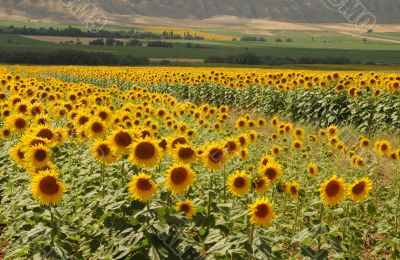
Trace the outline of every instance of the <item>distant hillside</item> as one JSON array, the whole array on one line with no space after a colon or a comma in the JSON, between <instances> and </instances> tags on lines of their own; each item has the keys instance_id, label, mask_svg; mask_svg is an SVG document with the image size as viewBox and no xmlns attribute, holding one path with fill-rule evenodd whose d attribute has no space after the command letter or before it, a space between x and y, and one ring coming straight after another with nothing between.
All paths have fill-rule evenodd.
<instances>
[{"instance_id":1,"label":"distant hillside","mask_svg":"<svg viewBox=\"0 0 400 260\"><path fill-rule=\"evenodd\" d=\"M96 0L91 2L111 17L121 17L124 15L140 15L154 17L207 19L214 16L225 15L247 18L257 18L268 19L278 21L313 23L334 23L347 22L341 13L335 8L326 3L333 2L342 2L337 0L111 0ZM86 3L86 0L0 0L0 9L11 16L16 13L20 16L33 19L44 19L49 18L53 20L62 19L63 21L76 19L73 15L62 3L78 2L82 5ZM367 8L366 9L375 15L379 24L400 24L400 0L349 0L346 5L350 14L355 10L361 10L360 6L352 11L358 1Z\"/></svg>"}]
</instances>

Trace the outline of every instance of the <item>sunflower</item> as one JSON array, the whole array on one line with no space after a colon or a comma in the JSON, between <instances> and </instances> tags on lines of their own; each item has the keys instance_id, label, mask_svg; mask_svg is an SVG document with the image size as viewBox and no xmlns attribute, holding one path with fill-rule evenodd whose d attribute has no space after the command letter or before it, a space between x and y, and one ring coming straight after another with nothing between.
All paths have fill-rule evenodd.
<instances>
[{"instance_id":1,"label":"sunflower","mask_svg":"<svg viewBox=\"0 0 400 260\"><path fill-rule=\"evenodd\" d=\"M246 127L247 127L247 122L246 118L241 117L237 119L235 125L236 129L242 129Z\"/></svg>"},{"instance_id":2,"label":"sunflower","mask_svg":"<svg viewBox=\"0 0 400 260\"><path fill-rule=\"evenodd\" d=\"M206 147L205 152L203 155L204 161L206 165L207 166L212 169L217 170L222 168L225 164L228 158L226 151L222 146L216 143L212 143Z\"/></svg>"},{"instance_id":3,"label":"sunflower","mask_svg":"<svg viewBox=\"0 0 400 260\"><path fill-rule=\"evenodd\" d=\"M98 118L92 117L86 125L86 130L90 137L97 138L101 137L105 134L106 130L106 126L104 122Z\"/></svg>"},{"instance_id":4,"label":"sunflower","mask_svg":"<svg viewBox=\"0 0 400 260\"><path fill-rule=\"evenodd\" d=\"M25 154L22 148L22 145L20 144L16 144L16 145L10 148L9 153L11 158L14 162L16 164L21 167L24 166L25 162Z\"/></svg>"},{"instance_id":5,"label":"sunflower","mask_svg":"<svg viewBox=\"0 0 400 260\"><path fill-rule=\"evenodd\" d=\"M272 182L276 182L278 178L282 175L282 168L280 164L274 161L273 161L269 163L262 168L261 168L259 173L260 173L261 176L266 177Z\"/></svg>"},{"instance_id":6,"label":"sunflower","mask_svg":"<svg viewBox=\"0 0 400 260\"><path fill-rule=\"evenodd\" d=\"M271 153L274 155L279 155L281 151L281 147L278 145L273 145L271 149Z\"/></svg>"},{"instance_id":7,"label":"sunflower","mask_svg":"<svg viewBox=\"0 0 400 260\"><path fill-rule=\"evenodd\" d=\"M196 150L192 148L188 145L184 145L178 144L174 150L173 149L173 154L177 162L180 162L184 164L189 164L195 162L198 158Z\"/></svg>"},{"instance_id":8,"label":"sunflower","mask_svg":"<svg viewBox=\"0 0 400 260\"><path fill-rule=\"evenodd\" d=\"M375 141L374 151L380 155L388 155L390 153L391 149L391 145L389 141L384 140L380 140L376 142Z\"/></svg>"},{"instance_id":9,"label":"sunflower","mask_svg":"<svg viewBox=\"0 0 400 260\"><path fill-rule=\"evenodd\" d=\"M194 213L195 213L195 207L192 201L188 199L184 200L186 201L179 201L176 205L176 210L183 213L189 218L191 219L192 218Z\"/></svg>"},{"instance_id":10,"label":"sunflower","mask_svg":"<svg viewBox=\"0 0 400 260\"><path fill-rule=\"evenodd\" d=\"M228 138L225 140L225 144L224 147L228 153L229 155L233 155L237 153L239 150L240 145L239 141L233 138Z\"/></svg>"},{"instance_id":11,"label":"sunflower","mask_svg":"<svg viewBox=\"0 0 400 260\"><path fill-rule=\"evenodd\" d=\"M245 172L240 172L238 171L230 175L227 181L227 186L228 186L231 193L237 196L241 196L245 194L249 191L250 187L250 185L249 181Z\"/></svg>"},{"instance_id":12,"label":"sunflower","mask_svg":"<svg viewBox=\"0 0 400 260\"><path fill-rule=\"evenodd\" d=\"M29 164L30 164L36 168L40 168L44 166L48 163L49 159L49 152L48 147L42 144L39 144L29 147L25 153L25 161Z\"/></svg>"},{"instance_id":13,"label":"sunflower","mask_svg":"<svg viewBox=\"0 0 400 260\"><path fill-rule=\"evenodd\" d=\"M165 182L166 187L174 193L181 194L183 194L194 182L195 178L195 174L192 169L188 166L181 164L174 164L167 170L166 177L166 184Z\"/></svg>"},{"instance_id":14,"label":"sunflower","mask_svg":"<svg viewBox=\"0 0 400 260\"><path fill-rule=\"evenodd\" d=\"M269 163L271 162L275 162L275 158L269 155L265 155L260 161L259 164L260 168L261 168L265 166Z\"/></svg>"},{"instance_id":15,"label":"sunflower","mask_svg":"<svg viewBox=\"0 0 400 260\"><path fill-rule=\"evenodd\" d=\"M357 180L351 184L348 185L347 195L354 201L358 203L361 202L368 197L369 194L372 189L372 181L368 178L363 178L359 180Z\"/></svg>"},{"instance_id":16,"label":"sunflower","mask_svg":"<svg viewBox=\"0 0 400 260\"><path fill-rule=\"evenodd\" d=\"M136 164L141 167L153 168L159 163L160 159L160 154L161 152L158 144L148 137L144 138L145 139L140 139L133 143L129 146L130 154L128 158L132 164Z\"/></svg>"},{"instance_id":17,"label":"sunflower","mask_svg":"<svg viewBox=\"0 0 400 260\"><path fill-rule=\"evenodd\" d=\"M295 182L291 182L287 184L286 189L286 190L292 198L292 199L297 200L299 195L300 185L299 183L294 181Z\"/></svg>"},{"instance_id":18,"label":"sunflower","mask_svg":"<svg viewBox=\"0 0 400 260\"><path fill-rule=\"evenodd\" d=\"M111 146L108 141L103 141L97 140L92 146L92 154L95 159L100 162L106 164L111 164L117 161L117 158L111 147Z\"/></svg>"},{"instance_id":19,"label":"sunflower","mask_svg":"<svg viewBox=\"0 0 400 260\"><path fill-rule=\"evenodd\" d=\"M52 143L55 137L54 133L52 129L46 126L40 125L32 129L31 130L34 136L39 137L45 139L49 142Z\"/></svg>"},{"instance_id":20,"label":"sunflower","mask_svg":"<svg viewBox=\"0 0 400 260\"><path fill-rule=\"evenodd\" d=\"M325 182L321 184L319 191L320 191L320 197L324 204L326 205L333 206L340 202L344 199L345 195L345 184L342 178L337 178L335 174L331 179L325 181Z\"/></svg>"},{"instance_id":21,"label":"sunflower","mask_svg":"<svg viewBox=\"0 0 400 260\"><path fill-rule=\"evenodd\" d=\"M109 136L108 136L107 140L110 144L113 151L118 154L124 153L128 152L128 148L133 142L135 138L131 131L128 131L121 128L120 128L113 130Z\"/></svg>"},{"instance_id":22,"label":"sunflower","mask_svg":"<svg viewBox=\"0 0 400 260\"><path fill-rule=\"evenodd\" d=\"M5 123L6 127L13 131L15 133L22 133L27 129L28 125L28 121L23 114L19 113L15 114L13 114L6 118L6 122Z\"/></svg>"},{"instance_id":23,"label":"sunflower","mask_svg":"<svg viewBox=\"0 0 400 260\"><path fill-rule=\"evenodd\" d=\"M338 132L339 131L337 126L333 125L329 126L327 129L327 133L330 134L328 135L332 137L337 136Z\"/></svg>"},{"instance_id":24,"label":"sunflower","mask_svg":"<svg viewBox=\"0 0 400 260\"><path fill-rule=\"evenodd\" d=\"M318 175L318 170L317 166L313 163L309 163L307 167L307 171L310 176L314 177Z\"/></svg>"},{"instance_id":25,"label":"sunflower","mask_svg":"<svg viewBox=\"0 0 400 260\"><path fill-rule=\"evenodd\" d=\"M0 138L5 140L10 138L12 135L12 133L10 129L6 128L1 128L0 131Z\"/></svg>"},{"instance_id":26,"label":"sunflower","mask_svg":"<svg viewBox=\"0 0 400 260\"><path fill-rule=\"evenodd\" d=\"M247 148L243 148L240 152L239 155L240 153L240 157L242 161L248 160L247 159L249 155L249 152Z\"/></svg>"},{"instance_id":27,"label":"sunflower","mask_svg":"<svg viewBox=\"0 0 400 260\"><path fill-rule=\"evenodd\" d=\"M294 140L292 143L292 149L298 151L302 149L303 147L303 143L299 140Z\"/></svg>"},{"instance_id":28,"label":"sunflower","mask_svg":"<svg viewBox=\"0 0 400 260\"><path fill-rule=\"evenodd\" d=\"M264 177L257 177L253 182L253 183L255 190L258 194L262 194L267 190L269 183L270 182L268 178Z\"/></svg>"},{"instance_id":29,"label":"sunflower","mask_svg":"<svg viewBox=\"0 0 400 260\"><path fill-rule=\"evenodd\" d=\"M293 137L297 139L303 139L304 137L304 133L305 133L304 129L300 128L295 128L293 132Z\"/></svg>"},{"instance_id":30,"label":"sunflower","mask_svg":"<svg viewBox=\"0 0 400 260\"><path fill-rule=\"evenodd\" d=\"M359 144L361 148L365 149L369 147L370 146L370 142L369 139L368 139L364 137L362 137L361 139L360 137L360 142Z\"/></svg>"},{"instance_id":31,"label":"sunflower","mask_svg":"<svg viewBox=\"0 0 400 260\"><path fill-rule=\"evenodd\" d=\"M263 197L264 198L257 199L254 203L249 205L249 210L250 222L255 225L265 227L270 225L272 221L275 217L275 213L273 210L273 206L272 204L268 202L268 199Z\"/></svg>"},{"instance_id":32,"label":"sunflower","mask_svg":"<svg viewBox=\"0 0 400 260\"><path fill-rule=\"evenodd\" d=\"M128 185L128 189L129 191L136 200L142 201L144 202L149 200L154 197L157 191L157 184L153 181L149 175L142 173L140 173L137 175L132 176L130 183Z\"/></svg>"},{"instance_id":33,"label":"sunflower","mask_svg":"<svg viewBox=\"0 0 400 260\"><path fill-rule=\"evenodd\" d=\"M66 190L64 184L59 180L56 172L47 170L38 173L32 177L31 185L31 189L33 197L43 204L57 204L62 200L63 194Z\"/></svg>"}]
</instances>

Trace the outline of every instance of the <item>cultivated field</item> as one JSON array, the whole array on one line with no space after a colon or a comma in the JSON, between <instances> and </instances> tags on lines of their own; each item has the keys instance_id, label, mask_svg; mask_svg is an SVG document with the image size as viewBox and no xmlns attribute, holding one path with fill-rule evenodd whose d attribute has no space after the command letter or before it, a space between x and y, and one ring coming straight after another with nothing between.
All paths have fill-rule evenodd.
<instances>
[{"instance_id":1,"label":"cultivated field","mask_svg":"<svg viewBox=\"0 0 400 260\"><path fill-rule=\"evenodd\" d=\"M400 257L400 167L400 73L396 71L347 71L276 69L152 67L2 66L0 70L0 240L5 259L324 259L396 259Z\"/></svg>"}]
</instances>

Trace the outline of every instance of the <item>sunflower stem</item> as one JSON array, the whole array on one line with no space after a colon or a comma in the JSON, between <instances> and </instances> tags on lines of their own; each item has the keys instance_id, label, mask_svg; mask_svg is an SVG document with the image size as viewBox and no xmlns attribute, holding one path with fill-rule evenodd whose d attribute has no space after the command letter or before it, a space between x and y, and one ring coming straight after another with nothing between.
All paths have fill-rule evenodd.
<instances>
[{"instance_id":1,"label":"sunflower stem","mask_svg":"<svg viewBox=\"0 0 400 260\"><path fill-rule=\"evenodd\" d=\"M253 251L253 245L254 235L254 231L255 227L253 223L251 226L249 241L251 250L252 249ZM253 253L250 254L250 259L252 260L253 258Z\"/></svg>"},{"instance_id":2,"label":"sunflower stem","mask_svg":"<svg viewBox=\"0 0 400 260\"><path fill-rule=\"evenodd\" d=\"M396 210L395 225L395 229L394 227L395 234L399 234L397 233L398 231L399 222L400 208L400 189L399 187L398 195L397 206Z\"/></svg>"},{"instance_id":3,"label":"sunflower stem","mask_svg":"<svg viewBox=\"0 0 400 260\"><path fill-rule=\"evenodd\" d=\"M300 199L298 199L296 207L296 212L295 219L293 227L293 232L296 232L297 227L297 223L300 209Z\"/></svg>"},{"instance_id":4,"label":"sunflower stem","mask_svg":"<svg viewBox=\"0 0 400 260\"><path fill-rule=\"evenodd\" d=\"M212 195L211 193L213 184L213 174L210 175L209 184L209 189L208 204L208 217L210 217L211 211Z\"/></svg>"},{"instance_id":5,"label":"sunflower stem","mask_svg":"<svg viewBox=\"0 0 400 260\"><path fill-rule=\"evenodd\" d=\"M55 228L54 217L52 209L52 206L49 206L49 209L51 218L50 222L51 228L51 247L54 247L55 235Z\"/></svg>"},{"instance_id":6,"label":"sunflower stem","mask_svg":"<svg viewBox=\"0 0 400 260\"><path fill-rule=\"evenodd\" d=\"M102 198L104 198L105 194L105 175L104 177L105 173L105 166L102 162L101 167L101 176L102 190L102 194L101 192Z\"/></svg>"},{"instance_id":7,"label":"sunflower stem","mask_svg":"<svg viewBox=\"0 0 400 260\"><path fill-rule=\"evenodd\" d=\"M324 207L323 203L321 203L320 208L319 224L320 226L318 230L318 252L321 248L321 236L322 228L323 222L322 224L323 219Z\"/></svg>"}]
</instances>

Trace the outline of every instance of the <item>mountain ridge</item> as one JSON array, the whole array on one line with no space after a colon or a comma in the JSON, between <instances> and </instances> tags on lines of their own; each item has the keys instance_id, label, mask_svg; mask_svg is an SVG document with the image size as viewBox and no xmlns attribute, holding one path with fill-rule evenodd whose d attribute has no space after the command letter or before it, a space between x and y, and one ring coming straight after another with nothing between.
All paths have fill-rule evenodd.
<instances>
[{"instance_id":1,"label":"mountain ridge","mask_svg":"<svg viewBox=\"0 0 400 260\"><path fill-rule=\"evenodd\" d=\"M350 20L354 21L357 16L367 12L375 17L378 24L400 24L400 1L396 0L281 0L116 0L112 1L106 0L87 1L83 0L0 0L0 10L9 15L16 13L23 14L26 18L37 19L45 17L52 19L73 20L76 16L71 7L75 3L75 10L86 7L97 8L97 12L102 12L108 17L112 18L138 15L142 16L181 19L196 19L200 20L222 15L253 19L267 19L277 21L305 23L344 23L349 21L345 16L350 14ZM339 11L339 3L345 3Z\"/></svg>"}]
</instances>

